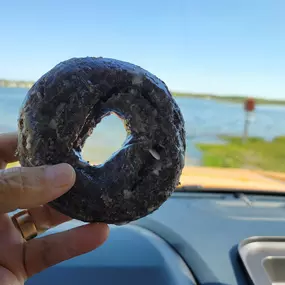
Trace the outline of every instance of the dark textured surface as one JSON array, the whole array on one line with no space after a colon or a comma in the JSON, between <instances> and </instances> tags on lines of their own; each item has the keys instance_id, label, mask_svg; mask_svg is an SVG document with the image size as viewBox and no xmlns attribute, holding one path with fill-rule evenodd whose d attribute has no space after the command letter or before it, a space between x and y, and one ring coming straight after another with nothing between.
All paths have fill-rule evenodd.
<instances>
[{"instance_id":1,"label":"dark textured surface","mask_svg":"<svg viewBox=\"0 0 285 285\"><path fill-rule=\"evenodd\" d=\"M184 120L179 108L164 83L152 74L141 68L132 64L112 59L87 57L70 59L59 64L39 79L29 91L20 113L19 124L19 139L18 154L22 166L37 166L45 164L56 164L62 162L70 163L75 169L77 177L74 187L70 191L50 203L51 206L73 218L88 222L125 223L147 215L157 209L172 193L178 184L181 173L184 166L185 144ZM127 137L123 147L102 165L91 166L80 158L80 153L86 140L98 123L111 112L115 113L126 122Z\"/></svg>"}]
</instances>

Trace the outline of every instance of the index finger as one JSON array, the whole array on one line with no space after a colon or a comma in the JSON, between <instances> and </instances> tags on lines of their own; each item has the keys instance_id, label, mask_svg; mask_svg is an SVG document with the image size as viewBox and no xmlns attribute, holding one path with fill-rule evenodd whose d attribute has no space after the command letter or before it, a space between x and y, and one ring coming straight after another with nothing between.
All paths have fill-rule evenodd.
<instances>
[{"instance_id":1,"label":"index finger","mask_svg":"<svg viewBox=\"0 0 285 285\"><path fill-rule=\"evenodd\" d=\"M0 134L0 160L4 161L6 163L10 163L18 161L18 159L15 154L17 146L18 140L18 136L17 132L13 132L9 133L4 133Z\"/></svg>"}]
</instances>

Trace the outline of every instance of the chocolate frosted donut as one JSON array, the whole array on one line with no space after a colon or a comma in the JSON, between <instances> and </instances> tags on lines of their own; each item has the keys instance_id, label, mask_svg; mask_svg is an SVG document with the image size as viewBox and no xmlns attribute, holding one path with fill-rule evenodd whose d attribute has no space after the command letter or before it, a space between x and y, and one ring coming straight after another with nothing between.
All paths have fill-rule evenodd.
<instances>
[{"instance_id":1,"label":"chocolate frosted donut","mask_svg":"<svg viewBox=\"0 0 285 285\"><path fill-rule=\"evenodd\" d=\"M103 222L113 224L120 224L129 222L145 216L154 211L172 194L178 184L184 164L185 148L185 136L184 121L179 108L165 84L159 79L147 71L133 64L112 59L87 57L70 59L57 65L38 80L28 92L21 110L18 124L19 128L19 137L18 154L21 165L29 167L66 162L73 166L77 175L75 184L70 191L50 203L53 208L73 218L88 222ZM113 112L124 121L127 133L127 137L121 149L111 156L105 163L92 166L81 158L81 151L86 140L100 121Z\"/></svg>"}]
</instances>

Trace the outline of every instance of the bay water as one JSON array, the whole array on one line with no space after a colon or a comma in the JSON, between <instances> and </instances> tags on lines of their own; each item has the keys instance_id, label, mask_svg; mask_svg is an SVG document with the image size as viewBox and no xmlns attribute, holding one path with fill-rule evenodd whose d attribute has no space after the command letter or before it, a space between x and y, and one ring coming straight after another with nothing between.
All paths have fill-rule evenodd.
<instances>
[{"instance_id":1,"label":"bay water","mask_svg":"<svg viewBox=\"0 0 285 285\"><path fill-rule=\"evenodd\" d=\"M201 162L201 154L194 145L199 142L223 143L218 138L219 135L232 135L241 136L243 132L244 120L245 116L242 104L195 98L186 98L176 97L175 99L180 107L184 117L186 125L187 139L186 165L199 165ZM105 118L95 129L91 137L87 141L83 153L84 158L94 163L99 163L103 162L122 146L126 135L122 121L115 116L112 115ZM262 137L267 140L270 140L277 136L285 135L285 106L258 105L251 119L249 130L249 135ZM0 88L0 132L8 132L17 130L17 123L19 111L26 94L28 90L20 88Z\"/></svg>"}]
</instances>

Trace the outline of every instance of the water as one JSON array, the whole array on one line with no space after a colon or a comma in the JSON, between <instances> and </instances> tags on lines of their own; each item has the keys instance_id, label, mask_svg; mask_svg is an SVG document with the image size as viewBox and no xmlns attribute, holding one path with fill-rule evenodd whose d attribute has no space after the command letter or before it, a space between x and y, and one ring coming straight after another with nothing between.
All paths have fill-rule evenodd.
<instances>
[{"instance_id":1,"label":"water","mask_svg":"<svg viewBox=\"0 0 285 285\"><path fill-rule=\"evenodd\" d=\"M175 98L181 109L186 123L187 143L186 164L200 164L201 154L195 147L195 142L205 142L222 143L216 136L221 134L236 135L242 135L243 129L244 117L243 106L239 104L192 98ZM109 116L102 121L96 128L92 136L88 139L84 149L83 157L91 162L98 163L105 161L111 154L120 148L125 138L125 132L123 124L116 116ZM249 129L250 136L259 136L269 140L273 139L276 136L285 135L285 106L273 106L263 105L257 107ZM0 88L0 132L12 131L17 130L17 125L18 113L27 91L27 89L13 88Z\"/></svg>"}]
</instances>

